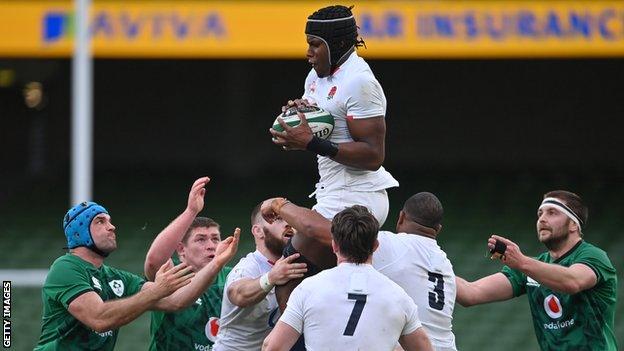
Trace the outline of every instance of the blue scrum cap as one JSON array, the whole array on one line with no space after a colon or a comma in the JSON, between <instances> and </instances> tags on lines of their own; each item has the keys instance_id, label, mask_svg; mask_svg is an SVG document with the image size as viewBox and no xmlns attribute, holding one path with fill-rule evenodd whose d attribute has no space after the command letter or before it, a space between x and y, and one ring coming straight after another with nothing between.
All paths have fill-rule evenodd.
<instances>
[{"instance_id":1,"label":"blue scrum cap","mask_svg":"<svg viewBox=\"0 0 624 351\"><path fill-rule=\"evenodd\" d=\"M63 227L67 242L67 248L70 249L83 246L90 248L96 248L90 231L90 225L94 217L101 213L105 213L108 214L108 211L103 207L94 202L83 202L68 210L63 220Z\"/></svg>"}]
</instances>

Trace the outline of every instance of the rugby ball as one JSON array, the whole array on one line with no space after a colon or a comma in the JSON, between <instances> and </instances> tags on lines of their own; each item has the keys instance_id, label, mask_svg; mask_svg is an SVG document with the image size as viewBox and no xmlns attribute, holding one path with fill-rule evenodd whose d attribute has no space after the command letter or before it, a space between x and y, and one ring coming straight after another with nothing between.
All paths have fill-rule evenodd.
<instances>
[{"instance_id":1,"label":"rugby ball","mask_svg":"<svg viewBox=\"0 0 624 351\"><path fill-rule=\"evenodd\" d=\"M326 139L330 136L334 128L334 119L332 115L324 110L316 106L306 106L298 108L293 106L277 116L272 127L275 130L280 132L284 131L277 118L282 118L286 124L292 127L299 125L300 119L297 113L298 111L304 114L313 134L319 138Z\"/></svg>"}]
</instances>

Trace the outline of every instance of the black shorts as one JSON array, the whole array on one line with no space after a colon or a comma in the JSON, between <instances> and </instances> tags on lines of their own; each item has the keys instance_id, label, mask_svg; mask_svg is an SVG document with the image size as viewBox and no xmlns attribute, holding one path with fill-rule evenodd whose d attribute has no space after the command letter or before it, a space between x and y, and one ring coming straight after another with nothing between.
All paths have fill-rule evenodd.
<instances>
[{"instance_id":1,"label":"black shorts","mask_svg":"<svg viewBox=\"0 0 624 351\"><path fill-rule=\"evenodd\" d=\"M301 263L306 263L307 271L304 275L302 279L312 276L322 271L321 269L302 255L294 248L292 244L292 238L290 238L283 251L283 256L286 257L290 256L296 253L300 254L300 256L292 262Z\"/></svg>"}]
</instances>

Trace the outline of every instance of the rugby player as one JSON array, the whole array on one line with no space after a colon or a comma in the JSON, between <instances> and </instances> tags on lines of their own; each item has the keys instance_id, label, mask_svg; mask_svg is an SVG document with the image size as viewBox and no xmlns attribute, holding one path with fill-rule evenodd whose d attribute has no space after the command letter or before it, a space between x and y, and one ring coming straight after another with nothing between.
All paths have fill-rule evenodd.
<instances>
[{"instance_id":1,"label":"rugby player","mask_svg":"<svg viewBox=\"0 0 624 351\"><path fill-rule=\"evenodd\" d=\"M373 259L372 255L378 244L377 237L380 225L365 207L356 205L340 212L333 218L331 228L332 248L338 258L338 266L324 271L303 281L293 292L288 301L288 305L276 326L265 340L263 350L289 350L304 332L306 350L394 350L397 340L405 350L432 350L430 342L418 318L418 308L410 297L396 284L375 270L371 264Z\"/></svg>"},{"instance_id":2,"label":"rugby player","mask_svg":"<svg viewBox=\"0 0 624 351\"><path fill-rule=\"evenodd\" d=\"M119 328L135 319L148 310L175 311L186 307L194 302L209 285L213 262L194 274L185 262L176 266L169 260L156 272L154 282L148 282L136 275L104 264L105 258L117 248L115 227L107 210L94 202L84 202L71 208L63 218L63 228L67 241L68 253L58 258L51 266L42 290L43 307L41 336L34 350L112 350L116 342ZM221 243L225 249L218 251L225 257L234 253L240 229L234 235ZM221 261L224 257L215 257L214 262Z\"/></svg>"},{"instance_id":3,"label":"rugby player","mask_svg":"<svg viewBox=\"0 0 624 351\"><path fill-rule=\"evenodd\" d=\"M490 302L507 300L526 294L530 308L538 344L542 350L617 350L614 325L617 291L617 278L616 271L606 253L583 239L583 230L587 224L588 209L579 196L569 191L558 190L546 193L537 211L536 227L538 240L546 246L547 251L534 258L524 255L517 244L502 236L492 235L488 241L489 249L498 253L505 265L501 272L470 282L457 276L457 301L463 306L471 306Z\"/></svg>"}]
</instances>

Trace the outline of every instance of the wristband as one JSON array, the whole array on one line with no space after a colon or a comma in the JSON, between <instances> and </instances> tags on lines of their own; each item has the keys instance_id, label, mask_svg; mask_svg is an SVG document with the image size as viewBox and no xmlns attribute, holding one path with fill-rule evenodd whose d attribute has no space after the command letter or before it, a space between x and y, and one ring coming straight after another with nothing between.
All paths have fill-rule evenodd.
<instances>
[{"instance_id":1,"label":"wristband","mask_svg":"<svg viewBox=\"0 0 624 351\"><path fill-rule=\"evenodd\" d=\"M331 158L335 157L338 152L338 144L329 141L318 137L314 135L310 142L306 146L306 150L311 151L319 155L324 156L328 156Z\"/></svg>"},{"instance_id":2,"label":"wristband","mask_svg":"<svg viewBox=\"0 0 624 351\"><path fill-rule=\"evenodd\" d=\"M268 273L266 273L260 277L259 282L261 289L265 292L269 292L274 286L274 284L272 284L269 282Z\"/></svg>"},{"instance_id":3,"label":"wristband","mask_svg":"<svg viewBox=\"0 0 624 351\"><path fill-rule=\"evenodd\" d=\"M495 246L490 251L491 257L489 258L494 259L501 258L501 259L505 256L505 252L507 247L507 245L501 241L497 240L496 239Z\"/></svg>"}]
</instances>

